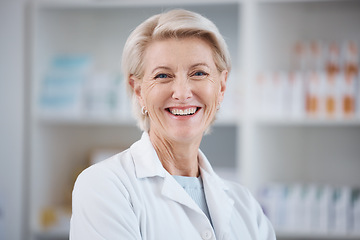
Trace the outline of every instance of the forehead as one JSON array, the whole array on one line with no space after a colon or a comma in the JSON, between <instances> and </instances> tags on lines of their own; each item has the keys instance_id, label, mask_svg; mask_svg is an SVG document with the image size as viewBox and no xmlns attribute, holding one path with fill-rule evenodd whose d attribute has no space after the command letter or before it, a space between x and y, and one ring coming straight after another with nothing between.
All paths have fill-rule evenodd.
<instances>
[{"instance_id":1,"label":"forehead","mask_svg":"<svg viewBox=\"0 0 360 240\"><path fill-rule=\"evenodd\" d=\"M144 56L145 69L151 69L158 66L178 67L180 65L185 67L193 65L199 63L205 63L211 67L215 67L215 63L213 57L213 51L209 44L204 40L197 38L186 38L184 39L175 39L157 40L153 42L146 48Z\"/></svg>"}]
</instances>

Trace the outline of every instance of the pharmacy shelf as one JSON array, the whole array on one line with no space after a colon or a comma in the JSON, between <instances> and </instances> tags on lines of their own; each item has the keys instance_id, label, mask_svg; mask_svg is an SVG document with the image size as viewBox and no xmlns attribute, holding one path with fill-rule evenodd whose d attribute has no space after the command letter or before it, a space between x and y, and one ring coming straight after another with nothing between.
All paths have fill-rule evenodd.
<instances>
[{"instance_id":1,"label":"pharmacy shelf","mask_svg":"<svg viewBox=\"0 0 360 240\"><path fill-rule=\"evenodd\" d=\"M360 1L323 0L173 0L96 1L92 0L35 0L30 5L28 66L31 73L29 80L31 88L29 94L29 137L26 143L29 151L30 181L29 230L30 240L45 239L68 239L68 229L62 227L43 232L37 221L40 208L58 204L65 191L68 195L71 188L69 180L77 169L86 161L90 152L98 147L127 147L139 138L141 132L137 129L135 121L126 115L105 117L47 117L40 114L38 103L41 80L50 60L59 53L91 53L97 61L97 66L102 71L114 72L119 75L119 61L122 46L129 32L148 16L176 7L182 7L199 12L213 20L227 40L233 61L233 66L224 100L230 99L230 104L222 106L227 112L221 113L215 123L212 134L205 136L201 147L210 159L214 159L214 168L225 177L240 181L253 191L271 181L279 181L284 183L305 182L358 185L360 178L358 173L360 150L360 116L349 119L336 119L273 117L258 117L254 108L255 96L253 92L257 74L269 71L290 70L289 49L296 40L311 40L342 41L348 39L360 39ZM278 231L278 239L360 239L360 235L345 235L287 232Z\"/></svg>"},{"instance_id":2,"label":"pharmacy shelf","mask_svg":"<svg viewBox=\"0 0 360 240\"><path fill-rule=\"evenodd\" d=\"M315 3L333 3L338 1L334 0L336 1L332 0L256 0L258 4L268 3L272 4L276 4L293 3L304 3L308 4ZM356 0L344 0L349 2L352 1L358 1Z\"/></svg>"},{"instance_id":3,"label":"pharmacy shelf","mask_svg":"<svg viewBox=\"0 0 360 240\"><path fill-rule=\"evenodd\" d=\"M39 124L46 125L95 125L102 126L100 125L109 126L136 126L136 122L131 118L125 119L126 118L114 117L70 117L72 116L65 117L60 117L50 116L48 117L41 117L37 120Z\"/></svg>"},{"instance_id":4,"label":"pharmacy shelf","mask_svg":"<svg viewBox=\"0 0 360 240\"><path fill-rule=\"evenodd\" d=\"M64 232L39 232L37 233L35 238L38 239L52 239L61 240L65 240L69 239L69 232L62 231ZM56 229L55 231L57 231Z\"/></svg>"},{"instance_id":5,"label":"pharmacy shelf","mask_svg":"<svg viewBox=\"0 0 360 240\"><path fill-rule=\"evenodd\" d=\"M280 239L323 239L321 240L328 239L351 240L359 240L360 238L360 233L351 233L347 234L333 233L312 233L302 232L282 231L276 231L277 238Z\"/></svg>"},{"instance_id":6,"label":"pharmacy shelf","mask_svg":"<svg viewBox=\"0 0 360 240\"><path fill-rule=\"evenodd\" d=\"M313 126L326 127L326 126L330 127L343 126L356 127L360 127L360 118L337 119L317 118L307 117L303 118L281 117L270 117L268 118L255 118L257 119L253 121L256 122L257 127L258 126Z\"/></svg>"},{"instance_id":7,"label":"pharmacy shelf","mask_svg":"<svg viewBox=\"0 0 360 240\"><path fill-rule=\"evenodd\" d=\"M42 231L37 232L37 233L34 238L36 239L43 240L47 239L58 240L68 240L69 238L69 231L61 230L56 230L56 229L52 232L53 231L48 231L40 232Z\"/></svg>"},{"instance_id":8,"label":"pharmacy shelf","mask_svg":"<svg viewBox=\"0 0 360 240\"><path fill-rule=\"evenodd\" d=\"M137 125L136 121L132 118L110 117L81 117L63 116L59 117L53 116L48 116L46 117L39 117L37 120L38 123L42 125L65 125L92 126L90 125L97 126L126 126L133 127ZM231 118L219 118L214 121L214 126L241 126L241 119Z\"/></svg>"}]
</instances>

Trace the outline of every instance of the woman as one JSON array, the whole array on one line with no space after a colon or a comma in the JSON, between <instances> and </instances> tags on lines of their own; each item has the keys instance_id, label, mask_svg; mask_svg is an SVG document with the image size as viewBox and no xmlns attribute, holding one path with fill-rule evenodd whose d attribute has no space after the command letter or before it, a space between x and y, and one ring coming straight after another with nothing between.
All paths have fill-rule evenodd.
<instances>
[{"instance_id":1,"label":"woman","mask_svg":"<svg viewBox=\"0 0 360 240\"><path fill-rule=\"evenodd\" d=\"M143 133L142 138L127 150L92 166L79 175L73 191L73 212L71 223L70 239L76 240L93 239L160 240L231 239L236 240L275 239L274 231L258 204L246 189L236 184L222 180L214 172L205 156L199 149L201 139L212 123L224 97L227 79L230 68L230 57L224 40L212 22L198 14L183 10L174 10L151 17L136 28L129 37L125 45L123 55L123 69L133 101L133 106Z\"/></svg>"}]
</instances>

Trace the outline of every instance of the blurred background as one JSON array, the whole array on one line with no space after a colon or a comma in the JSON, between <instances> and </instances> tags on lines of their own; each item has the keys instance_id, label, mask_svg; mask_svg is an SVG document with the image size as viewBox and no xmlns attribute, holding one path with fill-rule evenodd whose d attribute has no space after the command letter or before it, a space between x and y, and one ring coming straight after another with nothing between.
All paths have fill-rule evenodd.
<instances>
[{"instance_id":1,"label":"blurred background","mask_svg":"<svg viewBox=\"0 0 360 240\"><path fill-rule=\"evenodd\" d=\"M220 176L246 185L257 198L277 231L278 239L360 239L360 85L359 81L360 1L336 0L193 0L173 1L157 0L150 2L143 0L65 0L0 0L0 234L0 240L41 239L68 239L72 188L77 175L85 168L128 147L142 135L133 118L124 87L124 80L120 70L120 63L123 46L132 29L151 15L179 7L198 12L212 20L226 39L232 56L233 65L225 98L211 134L204 137L201 147Z\"/></svg>"}]
</instances>

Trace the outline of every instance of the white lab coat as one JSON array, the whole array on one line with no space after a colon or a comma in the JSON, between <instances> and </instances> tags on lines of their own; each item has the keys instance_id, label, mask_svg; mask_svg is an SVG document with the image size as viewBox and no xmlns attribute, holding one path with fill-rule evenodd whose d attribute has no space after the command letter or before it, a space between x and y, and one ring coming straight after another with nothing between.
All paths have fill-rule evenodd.
<instances>
[{"instance_id":1,"label":"white lab coat","mask_svg":"<svg viewBox=\"0 0 360 240\"><path fill-rule=\"evenodd\" d=\"M206 199L211 217L212 224L198 206L179 184L163 167L151 143L147 133L143 133L141 140L137 141L127 150L88 168L79 175L73 190L73 209L71 221L70 240L113 240L117 239L132 240L188 240L207 239L230 240L271 240L275 238L274 230L255 199L251 195L248 190L237 184L220 179L214 172L205 156L199 150L199 163Z\"/></svg>"}]
</instances>

